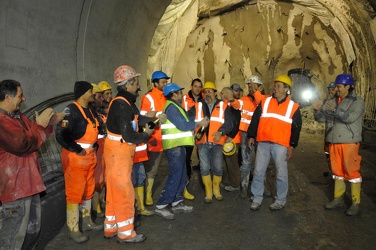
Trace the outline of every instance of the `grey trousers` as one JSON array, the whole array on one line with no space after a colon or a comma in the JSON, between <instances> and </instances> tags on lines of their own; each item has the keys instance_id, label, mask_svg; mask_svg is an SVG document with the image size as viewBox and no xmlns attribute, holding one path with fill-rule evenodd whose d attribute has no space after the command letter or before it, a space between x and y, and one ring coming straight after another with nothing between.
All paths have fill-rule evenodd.
<instances>
[{"instance_id":1,"label":"grey trousers","mask_svg":"<svg viewBox=\"0 0 376 250\"><path fill-rule=\"evenodd\" d=\"M18 200L2 204L2 209L0 223L0 250L17 249L34 249L36 246L41 226L41 206L39 193L32 196L19 199Z\"/></svg>"}]
</instances>

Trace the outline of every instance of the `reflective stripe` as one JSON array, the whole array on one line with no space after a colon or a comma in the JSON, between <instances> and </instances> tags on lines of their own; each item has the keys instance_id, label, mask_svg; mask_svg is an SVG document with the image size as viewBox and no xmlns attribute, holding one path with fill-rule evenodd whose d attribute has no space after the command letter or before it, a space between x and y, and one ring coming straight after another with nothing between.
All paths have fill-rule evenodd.
<instances>
[{"instance_id":1,"label":"reflective stripe","mask_svg":"<svg viewBox=\"0 0 376 250\"><path fill-rule=\"evenodd\" d=\"M106 135L98 134L98 139L101 139L106 137Z\"/></svg>"},{"instance_id":2,"label":"reflective stripe","mask_svg":"<svg viewBox=\"0 0 376 250\"><path fill-rule=\"evenodd\" d=\"M120 222L117 223L117 224L119 228L127 226L131 224L133 224L134 220L134 216L133 218L131 218L127 220Z\"/></svg>"},{"instance_id":3,"label":"reflective stripe","mask_svg":"<svg viewBox=\"0 0 376 250\"><path fill-rule=\"evenodd\" d=\"M114 221L115 219L115 215L111 215L113 216L106 216L106 220L110 221Z\"/></svg>"},{"instance_id":4,"label":"reflective stripe","mask_svg":"<svg viewBox=\"0 0 376 250\"><path fill-rule=\"evenodd\" d=\"M150 111L154 111L155 109L155 107L154 100L150 94L146 94L146 96L145 96L150 102Z\"/></svg>"},{"instance_id":5,"label":"reflective stripe","mask_svg":"<svg viewBox=\"0 0 376 250\"><path fill-rule=\"evenodd\" d=\"M250 116L253 116L254 112L253 112L246 110L245 111L243 108L242 113Z\"/></svg>"},{"instance_id":6,"label":"reflective stripe","mask_svg":"<svg viewBox=\"0 0 376 250\"><path fill-rule=\"evenodd\" d=\"M241 118L241 122L248 124L252 123L250 122L252 121L245 118Z\"/></svg>"},{"instance_id":7,"label":"reflective stripe","mask_svg":"<svg viewBox=\"0 0 376 250\"><path fill-rule=\"evenodd\" d=\"M349 180L350 183L361 183L362 181L362 177L358 177L360 178L357 178Z\"/></svg>"},{"instance_id":8,"label":"reflective stripe","mask_svg":"<svg viewBox=\"0 0 376 250\"><path fill-rule=\"evenodd\" d=\"M268 117L275 118L282 121L289 123L292 123L292 119L290 118L294 104L294 102L290 100L287 108L286 113L284 116L273 113L268 113L268 107L272 97L268 97L265 102L263 110L261 117Z\"/></svg>"},{"instance_id":9,"label":"reflective stripe","mask_svg":"<svg viewBox=\"0 0 376 250\"><path fill-rule=\"evenodd\" d=\"M200 101L198 104L198 109L196 111L197 117L195 118L195 122L198 122L202 120L203 119L202 115L203 116L202 108L202 104Z\"/></svg>"},{"instance_id":10,"label":"reflective stripe","mask_svg":"<svg viewBox=\"0 0 376 250\"><path fill-rule=\"evenodd\" d=\"M175 139L179 138L192 137L193 135L192 131L188 131L188 132L179 133L169 134L162 135L162 140L165 139Z\"/></svg>"},{"instance_id":11,"label":"reflective stripe","mask_svg":"<svg viewBox=\"0 0 376 250\"><path fill-rule=\"evenodd\" d=\"M168 124L163 124L161 125L161 129L177 128L176 127L174 124L170 123Z\"/></svg>"},{"instance_id":12,"label":"reflective stripe","mask_svg":"<svg viewBox=\"0 0 376 250\"><path fill-rule=\"evenodd\" d=\"M119 141L123 138L120 136L116 136L109 134L108 133L108 138L115 141Z\"/></svg>"},{"instance_id":13,"label":"reflective stripe","mask_svg":"<svg viewBox=\"0 0 376 250\"><path fill-rule=\"evenodd\" d=\"M129 229L131 230L122 231L118 231L117 234L120 235L124 236L128 236L132 235L132 234L134 230L135 229Z\"/></svg>"},{"instance_id":14,"label":"reflective stripe","mask_svg":"<svg viewBox=\"0 0 376 250\"><path fill-rule=\"evenodd\" d=\"M224 119L222 119L218 117L213 117L213 116L209 119L212 121L216 121L222 123L224 123Z\"/></svg>"},{"instance_id":15,"label":"reflective stripe","mask_svg":"<svg viewBox=\"0 0 376 250\"><path fill-rule=\"evenodd\" d=\"M186 95L183 96L183 102L182 100L183 106L183 107L187 112L188 110L187 111L188 107L188 102L186 100Z\"/></svg>"},{"instance_id":16,"label":"reflective stripe","mask_svg":"<svg viewBox=\"0 0 376 250\"><path fill-rule=\"evenodd\" d=\"M115 224L110 224L104 223L104 229L107 230L116 229L117 227L117 225Z\"/></svg>"},{"instance_id":17,"label":"reflective stripe","mask_svg":"<svg viewBox=\"0 0 376 250\"><path fill-rule=\"evenodd\" d=\"M83 148L93 148L94 144L80 143L77 142L77 144L78 144Z\"/></svg>"},{"instance_id":18,"label":"reflective stripe","mask_svg":"<svg viewBox=\"0 0 376 250\"><path fill-rule=\"evenodd\" d=\"M135 152L137 152L142 151L147 149L147 145L145 144L141 144L143 145L136 146Z\"/></svg>"},{"instance_id":19,"label":"reflective stripe","mask_svg":"<svg viewBox=\"0 0 376 250\"><path fill-rule=\"evenodd\" d=\"M349 180L348 181L352 183L361 183L362 181L362 177L358 177L360 178L357 178ZM345 178L343 177L338 176L334 175L331 177L335 180L345 180Z\"/></svg>"}]
</instances>

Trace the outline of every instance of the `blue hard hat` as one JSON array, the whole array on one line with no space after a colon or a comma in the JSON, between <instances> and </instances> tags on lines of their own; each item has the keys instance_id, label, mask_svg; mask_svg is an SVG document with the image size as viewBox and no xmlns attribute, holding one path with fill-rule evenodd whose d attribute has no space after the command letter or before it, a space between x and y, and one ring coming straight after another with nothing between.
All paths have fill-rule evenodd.
<instances>
[{"instance_id":1,"label":"blue hard hat","mask_svg":"<svg viewBox=\"0 0 376 250\"><path fill-rule=\"evenodd\" d=\"M327 88L330 89L334 89L336 87L336 83L335 82L331 82L328 86Z\"/></svg>"},{"instance_id":2,"label":"blue hard hat","mask_svg":"<svg viewBox=\"0 0 376 250\"><path fill-rule=\"evenodd\" d=\"M335 82L336 84L351 85L351 86L354 85L354 81L353 77L349 74L340 74L336 77Z\"/></svg>"},{"instance_id":3,"label":"blue hard hat","mask_svg":"<svg viewBox=\"0 0 376 250\"><path fill-rule=\"evenodd\" d=\"M165 97L167 96L172 92L177 91L185 89L183 88L178 85L174 83L169 83L165 85L163 89L163 93Z\"/></svg>"},{"instance_id":4,"label":"blue hard hat","mask_svg":"<svg viewBox=\"0 0 376 250\"><path fill-rule=\"evenodd\" d=\"M151 81L154 82L159 80L160 79L169 79L171 78L167 76L164 72L160 71L155 71L152 75Z\"/></svg>"}]
</instances>

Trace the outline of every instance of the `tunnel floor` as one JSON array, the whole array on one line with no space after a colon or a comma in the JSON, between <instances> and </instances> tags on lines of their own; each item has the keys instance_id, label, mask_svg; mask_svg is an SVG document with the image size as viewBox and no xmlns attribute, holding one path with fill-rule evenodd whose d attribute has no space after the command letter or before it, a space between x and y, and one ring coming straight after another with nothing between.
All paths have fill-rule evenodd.
<instances>
[{"instance_id":1,"label":"tunnel floor","mask_svg":"<svg viewBox=\"0 0 376 250\"><path fill-rule=\"evenodd\" d=\"M324 204L332 198L333 188L333 182L327 174L328 169L323 151L323 135L302 133L299 147L295 149L293 157L289 162L289 192L286 206L281 211L272 211L267 207L274 202L272 197L275 192L275 168L272 162L267 172L266 186L273 194L269 197L265 197L261 208L257 211L250 211L250 199L240 199L239 191L231 192L220 190L225 199L221 201L214 200L211 204L204 203L204 192L200 178L199 171L193 171L191 180L188 188L195 197L194 201L185 201L186 204L194 207L194 212L186 214L177 214L174 220L166 220L158 216L142 217L137 232L145 234L147 238L145 242L121 244L116 242L116 237L112 239L104 239L102 231L96 232L86 232L90 238L87 242L78 244L68 239L67 226L63 227L58 235L48 243L45 249L192 249L372 249L376 244L376 165L376 146L362 145L360 153L363 157L361 173L363 177L361 203L361 209L359 215L352 217L345 215L346 207L331 211L324 210ZM160 171L155 186L154 204L156 202L166 180L167 172L165 160L160 167ZM347 187L346 204L351 205L349 184ZM96 221L103 222L103 218ZM156 208L152 205L149 209Z\"/></svg>"}]
</instances>

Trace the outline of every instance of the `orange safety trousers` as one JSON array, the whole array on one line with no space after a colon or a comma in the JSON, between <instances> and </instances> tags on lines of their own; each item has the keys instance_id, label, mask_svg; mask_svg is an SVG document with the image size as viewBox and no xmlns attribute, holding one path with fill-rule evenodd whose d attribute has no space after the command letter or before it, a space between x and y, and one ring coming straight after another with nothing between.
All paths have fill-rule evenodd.
<instances>
[{"instance_id":1,"label":"orange safety trousers","mask_svg":"<svg viewBox=\"0 0 376 250\"><path fill-rule=\"evenodd\" d=\"M134 230L134 217L135 211L134 207L135 199L135 194L131 178L133 164L133 160L135 152L136 144L130 144L120 141L121 135L116 135L119 139L119 141L108 138L105 139L104 152L104 156L106 167L106 198L107 198L105 214L104 236L111 236L117 234L119 239L130 239L136 236L136 232Z\"/></svg>"},{"instance_id":2,"label":"orange safety trousers","mask_svg":"<svg viewBox=\"0 0 376 250\"><path fill-rule=\"evenodd\" d=\"M97 152L96 151L97 157L97 164L94 171L95 183L95 191L100 192L101 192L105 184L105 164L103 156L104 148L104 142L105 138L98 138L97 144L99 145Z\"/></svg>"},{"instance_id":3,"label":"orange safety trousers","mask_svg":"<svg viewBox=\"0 0 376 250\"><path fill-rule=\"evenodd\" d=\"M87 127L84 135L75 142L81 145L86 152L86 156L81 156L74 152L69 151L64 148L62 150L62 164L64 172L65 185L66 199L67 203L76 204L81 204L84 200L88 200L93 197L95 185L94 174L94 170L97 163L96 153L93 147L94 143L97 141L98 131L98 127L99 123L96 119L94 124L86 115L81 106L77 102L73 102L87 121Z\"/></svg>"},{"instance_id":4,"label":"orange safety trousers","mask_svg":"<svg viewBox=\"0 0 376 250\"><path fill-rule=\"evenodd\" d=\"M94 170L97 162L96 158L96 154L94 148L85 148L86 154L85 156L78 156L75 152L71 152L63 148L62 151L62 164L64 172L65 185L66 199L67 203L76 204L80 204L84 200L92 199L93 195L95 186L94 174Z\"/></svg>"},{"instance_id":5,"label":"orange safety trousers","mask_svg":"<svg viewBox=\"0 0 376 250\"><path fill-rule=\"evenodd\" d=\"M358 153L360 145L359 143L352 143L348 144L329 144L329 148L330 162L334 180L335 179L342 180L347 180L353 183L357 183L362 182L362 178L360 172L359 173L360 168L360 164L362 157Z\"/></svg>"}]
</instances>

